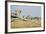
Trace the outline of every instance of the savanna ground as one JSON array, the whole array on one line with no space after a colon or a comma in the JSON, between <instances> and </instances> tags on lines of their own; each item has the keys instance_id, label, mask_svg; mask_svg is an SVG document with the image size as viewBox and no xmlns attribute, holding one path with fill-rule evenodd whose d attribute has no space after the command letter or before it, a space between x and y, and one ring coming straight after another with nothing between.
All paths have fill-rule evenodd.
<instances>
[{"instance_id":1,"label":"savanna ground","mask_svg":"<svg viewBox=\"0 0 46 34\"><path fill-rule=\"evenodd\" d=\"M41 20L28 20L30 19L26 20L18 19L14 19L11 23L11 28L31 28L40 27L41 25Z\"/></svg>"}]
</instances>

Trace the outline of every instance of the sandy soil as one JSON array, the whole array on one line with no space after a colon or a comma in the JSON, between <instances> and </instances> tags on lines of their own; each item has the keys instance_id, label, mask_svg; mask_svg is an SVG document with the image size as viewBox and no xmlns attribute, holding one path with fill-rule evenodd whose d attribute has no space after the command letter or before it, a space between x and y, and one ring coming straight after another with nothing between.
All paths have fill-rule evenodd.
<instances>
[{"instance_id":1,"label":"sandy soil","mask_svg":"<svg viewBox=\"0 0 46 34\"><path fill-rule=\"evenodd\" d=\"M27 20L15 19L15 20L11 22L11 28L31 28L40 27L41 25L41 20Z\"/></svg>"}]
</instances>

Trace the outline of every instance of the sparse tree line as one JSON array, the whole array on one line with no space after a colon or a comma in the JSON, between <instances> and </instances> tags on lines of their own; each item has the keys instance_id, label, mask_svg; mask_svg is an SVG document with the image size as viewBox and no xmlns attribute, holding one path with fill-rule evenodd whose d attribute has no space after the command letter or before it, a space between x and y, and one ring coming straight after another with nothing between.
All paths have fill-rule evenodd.
<instances>
[{"instance_id":1,"label":"sparse tree line","mask_svg":"<svg viewBox=\"0 0 46 34\"><path fill-rule=\"evenodd\" d=\"M19 18L20 13L21 15L21 10L16 10L15 13L11 13L11 17L14 18ZM34 20L35 19L40 20L42 18L40 17L34 17L26 16L28 17L22 16L22 18L27 19Z\"/></svg>"}]
</instances>

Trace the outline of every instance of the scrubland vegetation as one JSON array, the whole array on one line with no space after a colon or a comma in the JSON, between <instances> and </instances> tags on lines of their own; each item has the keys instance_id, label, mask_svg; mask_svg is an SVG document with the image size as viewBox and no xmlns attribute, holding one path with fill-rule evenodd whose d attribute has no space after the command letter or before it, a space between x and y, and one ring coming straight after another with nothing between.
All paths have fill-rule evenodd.
<instances>
[{"instance_id":1,"label":"scrubland vegetation","mask_svg":"<svg viewBox=\"0 0 46 34\"><path fill-rule=\"evenodd\" d=\"M20 10L16 10L16 12L15 13L11 13L11 19L12 17L11 22L11 28L31 28L40 27L41 25L41 17L34 17L36 18L32 17L32 18L29 16L28 15L25 19L25 17L24 15L20 20L20 17L17 15L20 15L22 11ZM25 20L26 18L28 20ZM22 19L23 17L24 19ZM16 18L17 18L17 19L16 20Z\"/></svg>"}]
</instances>

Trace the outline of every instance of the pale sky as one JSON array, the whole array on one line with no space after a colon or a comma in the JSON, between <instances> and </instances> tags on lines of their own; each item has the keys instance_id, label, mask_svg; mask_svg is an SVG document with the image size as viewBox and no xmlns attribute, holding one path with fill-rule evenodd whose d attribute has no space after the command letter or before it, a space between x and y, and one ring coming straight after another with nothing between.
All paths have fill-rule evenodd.
<instances>
[{"instance_id":1,"label":"pale sky","mask_svg":"<svg viewBox=\"0 0 46 34\"><path fill-rule=\"evenodd\" d=\"M27 6L15 5L11 5L11 11L14 12L16 12L14 11L18 9L22 11L20 15L21 16L29 16L36 17L41 16L41 6Z\"/></svg>"}]
</instances>

